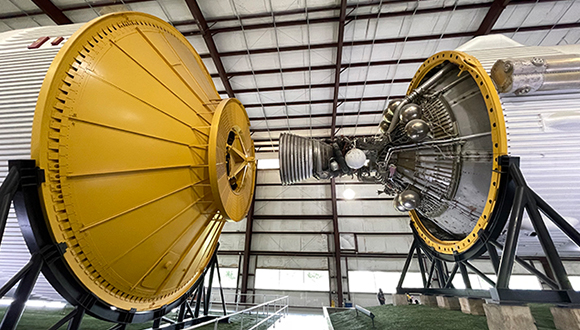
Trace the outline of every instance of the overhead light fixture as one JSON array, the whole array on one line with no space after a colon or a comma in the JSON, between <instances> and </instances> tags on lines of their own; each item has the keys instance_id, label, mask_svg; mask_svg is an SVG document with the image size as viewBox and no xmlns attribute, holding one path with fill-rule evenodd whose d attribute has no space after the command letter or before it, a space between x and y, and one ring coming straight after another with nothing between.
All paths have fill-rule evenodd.
<instances>
[{"instance_id":1,"label":"overhead light fixture","mask_svg":"<svg viewBox=\"0 0 580 330\"><path fill-rule=\"evenodd\" d=\"M343 197L348 200L350 200L354 199L355 195L356 195L355 191L350 188L348 188L343 191Z\"/></svg>"}]
</instances>

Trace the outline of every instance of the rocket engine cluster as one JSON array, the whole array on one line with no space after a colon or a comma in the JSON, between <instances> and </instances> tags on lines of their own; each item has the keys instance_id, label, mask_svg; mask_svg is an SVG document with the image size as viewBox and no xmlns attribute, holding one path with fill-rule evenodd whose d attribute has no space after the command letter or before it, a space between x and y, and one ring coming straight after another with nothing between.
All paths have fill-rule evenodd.
<instances>
[{"instance_id":1,"label":"rocket engine cluster","mask_svg":"<svg viewBox=\"0 0 580 330\"><path fill-rule=\"evenodd\" d=\"M393 205L397 210L410 213L412 225L419 238L437 254L450 260L454 254L473 253L482 232L491 231L492 218L507 183L499 165L501 155L509 155L521 157L521 168L530 186L573 223L577 212L570 206L580 201L578 185L571 182L575 179L574 168L580 167L580 153L573 138L580 137L574 128L579 121L580 97L577 92L580 87L580 47L576 45L552 47L526 47L502 36L488 36L474 39L456 50L437 53L428 59L419 67L404 98L390 100L379 124L379 132L373 136L354 137L338 136L327 139L315 140L284 133L280 138L280 176L283 184L290 184L312 177L319 179L351 175L361 181L381 184L380 194L393 195ZM553 189L558 184L567 190L567 201L562 200L562 193Z\"/></svg>"}]
</instances>

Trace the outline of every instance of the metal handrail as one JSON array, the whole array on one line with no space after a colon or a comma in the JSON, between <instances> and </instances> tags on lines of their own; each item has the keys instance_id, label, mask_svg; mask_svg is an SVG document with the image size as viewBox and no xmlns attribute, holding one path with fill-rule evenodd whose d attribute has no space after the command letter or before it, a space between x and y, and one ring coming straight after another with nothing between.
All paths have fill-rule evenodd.
<instances>
[{"instance_id":1,"label":"metal handrail","mask_svg":"<svg viewBox=\"0 0 580 330\"><path fill-rule=\"evenodd\" d=\"M279 295L269 294L242 293L228 292L224 292L224 300L223 304L227 306L235 306L236 313L241 305L241 307L251 306L256 304L255 301L258 300L257 298L261 298L262 302L265 303L267 298L277 299L281 297ZM220 297L212 296L212 300L210 302L210 307L212 303L213 304L218 304L222 303ZM242 303L240 297L245 297L246 301ZM229 295L233 298L229 302ZM252 299L253 302L249 302L249 299Z\"/></svg>"},{"instance_id":2,"label":"metal handrail","mask_svg":"<svg viewBox=\"0 0 580 330\"><path fill-rule=\"evenodd\" d=\"M266 321L279 314L284 312L284 318L288 313L288 296L284 296L249 308L244 310L235 312L215 319L200 323L190 327L183 329L186 330L191 330L196 329L203 326L211 324L215 324L214 329L218 329L217 328L219 321L238 315L246 313L256 309L268 307L267 315L269 316L253 326L247 330L252 330ZM270 315L269 310L269 306L273 304L276 305L275 303L280 301L284 301L285 305L274 313ZM243 326L243 317L240 328L240 330Z\"/></svg>"}]
</instances>

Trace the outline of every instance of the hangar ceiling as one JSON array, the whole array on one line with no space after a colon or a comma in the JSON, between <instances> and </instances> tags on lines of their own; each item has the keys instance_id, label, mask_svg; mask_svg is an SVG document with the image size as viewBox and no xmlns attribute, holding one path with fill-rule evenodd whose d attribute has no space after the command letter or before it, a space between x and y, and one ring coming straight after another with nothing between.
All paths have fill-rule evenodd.
<instances>
[{"instance_id":1,"label":"hangar ceiling","mask_svg":"<svg viewBox=\"0 0 580 330\"><path fill-rule=\"evenodd\" d=\"M287 131L303 135L326 137L334 130L338 135L375 135L381 113L389 99L404 95L411 77L425 58L441 50L453 49L478 35L501 33L525 45L557 45L578 43L580 36L580 2L548 0L430 0L424 1L390 0L341 1L337 0L220 0L204 1L184 0L96 0L7 0L0 3L0 31L58 24L82 23L109 12L127 10L146 12L168 21L181 31L199 52L208 68L221 95L238 98L245 106L252 121L253 136L259 151L276 150L279 133Z\"/></svg>"}]
</instances>

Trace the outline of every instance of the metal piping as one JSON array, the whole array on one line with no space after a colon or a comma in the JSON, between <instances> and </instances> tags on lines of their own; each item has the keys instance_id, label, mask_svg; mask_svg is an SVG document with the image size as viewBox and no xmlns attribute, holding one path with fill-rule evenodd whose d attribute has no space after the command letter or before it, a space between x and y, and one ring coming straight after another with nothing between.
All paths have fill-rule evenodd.
<instances>
[{"instance_id":1,"label":"metal piping","mask_svg":"<svg viewBox=\"0 0 580 330\"><path fill-rule=\"evenodd\" d=\"M431 87L445 75L453 69L456 65L449 63L446 65L420 86L418 87L402 100L394 112L393 118L387 131L385 134L390 138L390 135L398 124L400 112L404 106L408 104L413 102L417 97L426 91Z\"/></svg>"},{"instance_id":2,"label":"metal piping","mask_svg":"<svg viewBox=\"0 0 580 330\"><path fill-rule=\"evenodd\" d=\"M433 146L442 146L470 139L477 138L485 136L488 136L492 133L488 132L480 133L450 139L431 141L423 142L407 145L398 146L390 148L389 149L385 157L385 161L387 164L393 153L397 151L417 148L423 148Z\"/></svg>"},{"instance_id":3,"label":"metal piping","mask_svg":"<svg viewBox=\"0 0 580 330\"><path fill-rule=\"evenodd\" d=\"M513 93L516 95L523 95L532 93L538 91L571 90L580 89L580 57L575 54L570 55L564 55L548 56L518 59L502 59L497 61L493 66L491 72L491 76L500 93Z\"/></svg>"}]
</instances>

